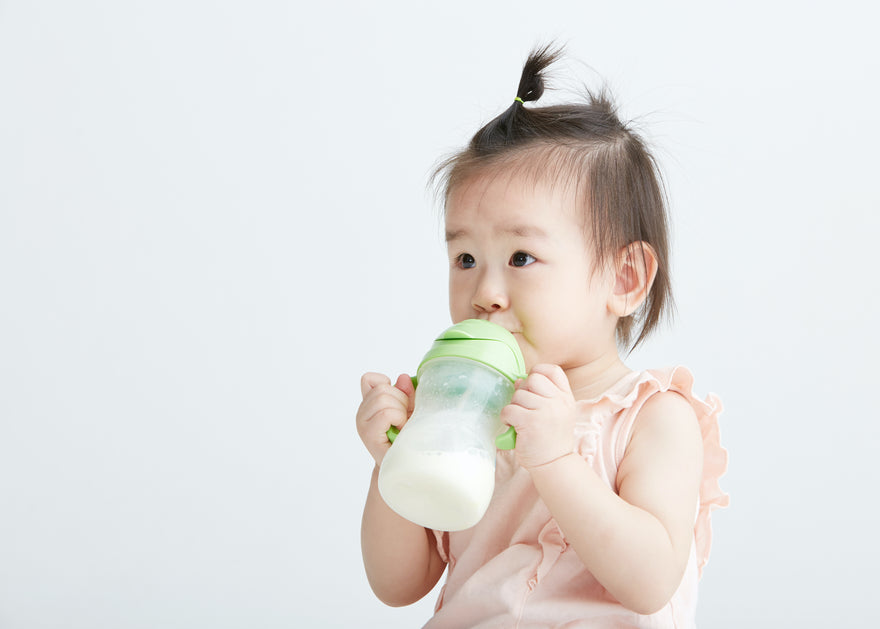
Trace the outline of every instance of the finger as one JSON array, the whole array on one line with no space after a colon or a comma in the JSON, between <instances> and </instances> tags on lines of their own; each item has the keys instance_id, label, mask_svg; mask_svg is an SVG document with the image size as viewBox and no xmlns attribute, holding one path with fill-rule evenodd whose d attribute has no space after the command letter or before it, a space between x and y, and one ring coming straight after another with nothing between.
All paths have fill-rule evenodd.
<instances>
[{"instance_id":1,"label":"finger","mask_svg":"<svg viewBox=\"0 0 880 629\"><path fill-rule=\"evenodd\" d=\"M401 428L406 422L406 415L396 408L386 407L378 410L366 421L374 427L376 434L384 435L391 426Z\"/></svg>"},{"instance_id":2,"label":"finger","mask_svg":"<svg viewBox=\"0 0 880 629\"><path fill-rule=\"evenodd\" d=\"M362 408L361 415L365 417L371 417L375 412L384 408L392 408L406 416L409 400L405 393L394 387L389 384L380 384L370 390L364 398L361 406Z\"/></svg>"},{"instance_id":3,"label":"finger","mask_svg":"<svg viewBox=\"0 0 880 629\"><path fill-rule=\"evenodd\" d=\"M545 378L557 388L564 392L571 393L571 389L569 381L563 369L557 365L549 364L537 364L531 371L531 375L539 375Z\"/></svg>"},{"instance_id":4,"label":"finger","mask_svg":"<svg viewBox=\"0 0 880 629\"><path fill-rule=\"evenodd\" d=\"M519 432L522 425L527 416L530 411L525 408L515 404L509 404L502 409L499 417L504 425L514 427Z\"/></svg>"},{"instance_id":5,"label":"finger","mask_svg":"<svg viewBox=\"0 0 880 629\"><path fill-rule=\"evenodd\" d=\"M514 393L508 406L512 405L529 410L538 410L544 403L546 397L526 389L519 389Z\"/></svg>"},{"instance_id":6,"label":"finger","mask_svg":"<svg viewBox=\"0 0 880 629\"><path fill-rule=\"evenodd\" d=\"M395 401L390 405L381 402L387 402L387 399L378 401L381 403L364 405L360 410L357 417L357 424L358 432L365 444L383 444L388 442L387 431L392 426L402 427L406 422L406 412L404 407Z\"/></svg>"},{"instance_id":7,"label":"finger","mask_svg":"<svg viewBox=\"0 0 880 629\"><path fill-rule=\"evenodd\" d=\"M366 396L368 392L377 386L383 384L389 384L391 383L389 378L383 374L368 372L363 375L360 382L361 388L362 396Z\"/></svg>"},{"instance_id":8,"label":"finger","mask_svg":"<svg viewBox=\"0 0 880 629\"><path fill-rule=\"evenodd\" d=\"M538 373L531 373L518 390L528 391L540 396L548 398L554 397L559 394L559 389L549 378L542 374Z\"/></svg>"}]
</instances>

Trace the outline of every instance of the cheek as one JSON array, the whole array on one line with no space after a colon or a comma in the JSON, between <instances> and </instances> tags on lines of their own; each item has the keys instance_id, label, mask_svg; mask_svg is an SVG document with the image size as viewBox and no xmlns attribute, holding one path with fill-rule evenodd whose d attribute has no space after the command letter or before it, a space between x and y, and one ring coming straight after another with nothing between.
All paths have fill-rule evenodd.
<instances>
[{"instance_id":1,"label":"cheek","mask_svg":"<svg viewBox=\"0 0 880 629\"><path fill-rule=\"evenodd\" d=\"M448 292L449 308L454 324L469 317L470 303L467 294L466 288L459 282L454 281L450 278Z\"/></svg>"}]
</instances>

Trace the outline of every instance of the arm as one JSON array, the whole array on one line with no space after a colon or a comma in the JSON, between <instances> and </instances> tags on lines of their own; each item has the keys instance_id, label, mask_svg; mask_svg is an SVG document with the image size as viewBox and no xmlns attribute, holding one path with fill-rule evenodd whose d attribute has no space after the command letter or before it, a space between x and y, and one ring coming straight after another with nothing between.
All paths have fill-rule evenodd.
<instances>
[{"instance_id":1,"label":"arm","mask_svg":"<svg viewBox=\"0 0 880 629\"><path fill-rule=\"evenodd\" d=\"M551 456L543 460L525 443L527 467L539 493L585 566L610 593L627 608L643 614L656 612L668 602L679 585L689 556L702 467L702 449L700 433L695 414L685 399L673 392L653 395L640 411L627 449L618 471L618 495L606 485L582 458L572 453L570 444L561 457L558 450L547 450ZM533 386L545 394L551 393L546 383ZM554 424L546 414L538 421ZM536 420L540 417L536 409L528 409ZM556 404L557 416L567 407ZM533 398L528 406L541 407ZM555 375L554 384L563 385Z\"/></svg>"},{"instance_id":2,"label":"arm","mask_svg":"<svg viewBox=\"0 0 880 629\"><path fill-rule=\"evenodd\" d=\"M410 604L422 598L434 587L445 569L445 563L439 555L432 532L399 516L388 507L379 494L377 481L379 467L390 445L385 433L391 425L402 427L412 409L413 387L409 378L401 376L394 387L386 377L379 374L364 374L361 383L364 398L357 415L358 433L376 462L364 510L361 529L361 541L364 564L368 580L376 596L388 605L399 606Z\"/></svg>"},{"instance_id":3,"label":"arm","mask_svg":"<svg viewBox=\"0 0 880 629\"><path fill-rule=\"evenodd\" d=\"M402 606L416 602L430 592L442 575L446 565L440 556L432 532L399 516L386 505L379 494L377 485L378 465L374 470L363 516L361 532L362 553L368 580L376 596L387 605Z\"/></svg>"}]
</instances>

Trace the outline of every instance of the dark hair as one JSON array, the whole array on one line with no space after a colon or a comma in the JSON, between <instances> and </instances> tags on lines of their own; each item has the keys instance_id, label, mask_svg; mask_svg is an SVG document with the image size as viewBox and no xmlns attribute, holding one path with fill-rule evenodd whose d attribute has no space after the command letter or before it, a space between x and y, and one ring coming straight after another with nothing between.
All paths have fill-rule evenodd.
<instances>
[{"instance_id":1,"label":"dark hair","mask_svg":"<svg viewBox=\"0 0 880 629\"><path fill-rule=\"evenodd\" d=\"M531 52L524 66L516 96L510 107L477 131L466 148L452 155L438 166L432 179L438 183L445 205L456 187L477 174L489 174L510 169L525 171L537 180L547 180L575 186L575 190L585 203L585 227L595 247L598 264L606 263L631 243L646 242L656 253L658 270L647 298L638 311L618 321L617 342L623 347L634 348L652 332L672 307L669 266L666 200L658 165L641 138L630 126L621 122L611 98L605 89L596 94L588 91L583 102L541 107L525 107L523 103L538 100L544 93L546 68L560 57L561 51L548 45ZM635 331L639 335L630 346Z\"/></svg>"}]
</instances>

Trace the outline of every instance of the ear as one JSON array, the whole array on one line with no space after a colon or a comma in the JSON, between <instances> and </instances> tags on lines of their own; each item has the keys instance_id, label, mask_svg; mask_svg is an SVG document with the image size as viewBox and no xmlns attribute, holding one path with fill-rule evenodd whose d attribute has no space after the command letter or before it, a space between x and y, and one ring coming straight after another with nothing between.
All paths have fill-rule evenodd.
<instances>
[{"instance_id":1,"label":"ear","mask_svg":"<svg viewBox=\"0 0 880 629\"><path fill-rule=\"evenodd\" d=\"M619 317L626 317L635 312L645 301L656 276L658 265L656 253L650 245L643 241L637 241L629 244L621 249L616 258L614 269L615 274L613 289L609 299L609 310Z\"/></svg>"}]
</instances>

